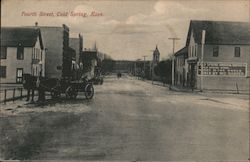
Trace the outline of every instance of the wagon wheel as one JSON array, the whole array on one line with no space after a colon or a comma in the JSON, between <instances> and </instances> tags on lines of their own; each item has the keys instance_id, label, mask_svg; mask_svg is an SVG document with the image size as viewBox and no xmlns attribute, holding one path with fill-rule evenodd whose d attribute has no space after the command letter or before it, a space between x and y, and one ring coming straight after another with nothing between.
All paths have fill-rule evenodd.
<instances>
[{"instance_id":1,"label":"wagon wheel","mask_svg":"<svg viewBox=\"0 0 250 162\"><path fill-rule=\"evenodd\" d=\"M85 97L88 99L92 99L94 95L94 88L92 84L87 84L85 87L84 91L85 93Z\"/></svg>"},{"instance_id":2,"label":"wagon wheel","mask_svg":"<svg viewBox=\"0 0 250 162\"><path fill-rule=\"evenodd\" d=\"M55 99L60 97L61 95L60 91L56 90L57 91L51 91L51 95L53 99L54 98Z\"/></svg>"},{"instance_id":3,"label":"wagon wheel","mask_svg":"<svg viewBox=\"0 0 250 162\"><path fill-rule=\"evenodd\" d=\"M69 86L69 88L68 86L65 92L66 96L66 98L75 99L77 96L77 91L73 86Z\"/></svg>"}]
</instances>

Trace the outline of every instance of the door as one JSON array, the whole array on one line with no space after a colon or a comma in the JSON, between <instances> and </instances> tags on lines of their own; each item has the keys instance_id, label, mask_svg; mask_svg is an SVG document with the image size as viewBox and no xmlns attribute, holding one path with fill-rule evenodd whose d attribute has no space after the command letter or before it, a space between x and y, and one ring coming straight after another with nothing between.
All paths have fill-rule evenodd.
<instances>
[{"instance_id":1,"label":"door","mask_svg":"<svg viewBox=\"0 0 250 162\"><path fill-rule=\"evenodd\" d=\"M23 72L23 68L17 68L16 75L16 83L22 83Z\"/></svg>"},{"instance_id":2,"label":"door","mask_svg":"<svg viewBox=\"0 0 250 162\"><path fill-rule=\"evenodd\" d=\"M191 88L195 88L196 86L196 71L197 67L196 64L191 64L190 67L190 84Z\"/></svg>"}]
</instances>

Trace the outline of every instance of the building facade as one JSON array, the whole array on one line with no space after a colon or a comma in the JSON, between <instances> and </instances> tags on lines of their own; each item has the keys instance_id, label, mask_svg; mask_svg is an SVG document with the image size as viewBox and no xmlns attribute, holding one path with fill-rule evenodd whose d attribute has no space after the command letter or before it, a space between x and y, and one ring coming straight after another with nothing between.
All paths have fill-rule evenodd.
<instances>
[{"instance_id":1,"label":"building facade","mask_svg":"<svg viewBox=\"0 0 250 162\"><path fill-rule=\"evenodd\" d=\"M188 83L187 72L188 71L187 56L188 56L187 47L183 47L183 48L176 52L174 56L175 57L174 62L174 75L175 73L174 78L174 85L175 85L183 87L189 86L186 84Z\"/></svg>"},{"instance_id":2,"label":"building facade","mask_svg":"<svg viewBox=\"0 0 250 162\"><path fill-rule=\"evenodd\" d=\"M71 76L72 57L71 52L72 51L69 47L69 28L65 25L63 23L62 27L38 26L40 27L42 38L47 49L46 54L47 58L46 56L45 67L46 67L45 72L45 76L49 78L62 78Z\"/></svg>"},{"instance_id":3,"label":"building facade","mask_svg":"<svg viewBox=\"0 0 250 162\"><path fill-rule=\"evenodd\" d=\"M133 71L134 65L134 61L122 60L115 60L114 62L113 71L111 72L116 73L120 73L118 72L123 73L132 73Z\"/></svg>"},{"instance_id":4,"label":"building facade","mask_svg":"<svg viewBox=\"0 0 250 162\"><path fill-rule=\"evenodd\" d=\"M235 91L233 90L242 91L249 91L250 73L249 62L250 64L250 27L249 23L245 22L232 22L210 21L191 21L188 33L186 44L188 51L187 64L188 62L188 69L186 77L188 85L195 88L203 90L216 90Z\"/></svg>"},{"instance_id":5,"label":"building facade","mask_svg":"<svg viewBox=\"0 0 250 162\"><path fill-rule=\"evenodd\" d=\"M1 57L0 74L1 83L22 83L22 77L24 73L31 74L35 76L45 75L45 52L42 39L40 29L35 29L19 27L1 27L1 54L0 52Z\"/></svg>"},{"instance_id":6,"label":"building facade","mask_svg":"<svg viewBox=\"0 0 250 162\"><path fill-rule=\"evenodd\" d=\"M80 62L82 63L83 69L83 75L87 76L89 80L93 78L97 75L98 70L101 65L100 64L100 59L98 59L98 51L95 49L91 50L91 49L86 50L82 51L80 57Z\"/></svg>"},{"instance_id":7,"label":"building facade","mask_svg":"<svg viewBox=\"0 0 250 162\"><path fill-rule=\"evenodd\" d=\"M78 38L69 38L69 46L74 49L76 53L75 58L74 58L77 64L81 63L79 62L80 54L83 49L83 38L81 34L80 35L79 33Z\"/></svg>"}]
</instances>

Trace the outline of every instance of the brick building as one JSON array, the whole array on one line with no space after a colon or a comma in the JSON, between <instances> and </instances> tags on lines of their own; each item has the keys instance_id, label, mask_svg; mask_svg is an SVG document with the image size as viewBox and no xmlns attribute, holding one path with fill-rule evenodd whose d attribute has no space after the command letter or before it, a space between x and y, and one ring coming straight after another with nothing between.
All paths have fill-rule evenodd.
<instances>
[{"instance_id":1,"label":"brick building","mask_svg":"<svg viewBox=\"0 0 250 162\"><path fill-rule=\"evenodd\" d=\"M40 30L39 29L19 27L1 27L1 58L0 75L1 83L22 83L22 74L27 73L34 75L32 76L37 76L41 75L44 76L45 72L45 52L42 39Z\"/></svg>"}]
</instances>

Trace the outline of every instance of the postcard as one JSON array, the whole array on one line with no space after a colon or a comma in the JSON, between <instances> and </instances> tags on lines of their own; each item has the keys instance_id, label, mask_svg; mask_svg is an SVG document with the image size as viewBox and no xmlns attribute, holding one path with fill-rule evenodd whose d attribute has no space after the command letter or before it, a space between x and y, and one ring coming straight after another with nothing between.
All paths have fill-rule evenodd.
<instances>
[{"instance_id":1,"label":"postcard","mask_svg":"<svg viewBox=\"0 0 250 162\"><path fill-rule=\"evenodd\" d=\"M250 77L250 0L114 0L1 0L0 104L0 161L185 161L249 161L250 155L249 111Z\"/></svg>"}]
</instances>

